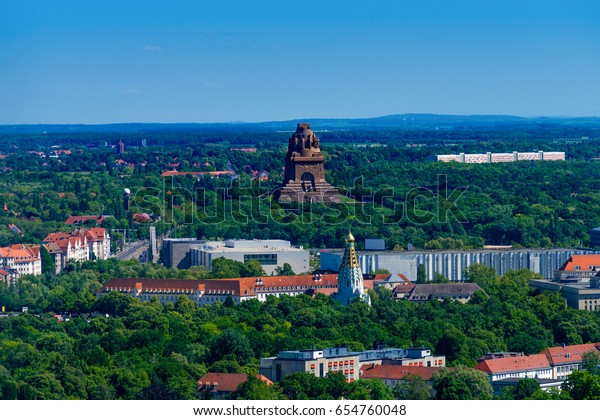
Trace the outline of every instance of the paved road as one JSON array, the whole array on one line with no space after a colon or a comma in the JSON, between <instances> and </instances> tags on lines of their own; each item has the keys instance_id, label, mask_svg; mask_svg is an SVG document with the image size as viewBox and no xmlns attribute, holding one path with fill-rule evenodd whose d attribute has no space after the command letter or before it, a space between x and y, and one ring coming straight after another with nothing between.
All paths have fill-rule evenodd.
<instances>
[{"instance_id":1,"label":"paved road","mask_svg":"<svg viewBox=\"0 0 600 420\"><path fill-rule=\"evenodd\" d=\"M147 241L140 241L136 242L132 242L126 245L125 250L115 255L116 258L121 260L138 259L143 252L148 250L149 245Z\"/></svg>"}]
</instances>

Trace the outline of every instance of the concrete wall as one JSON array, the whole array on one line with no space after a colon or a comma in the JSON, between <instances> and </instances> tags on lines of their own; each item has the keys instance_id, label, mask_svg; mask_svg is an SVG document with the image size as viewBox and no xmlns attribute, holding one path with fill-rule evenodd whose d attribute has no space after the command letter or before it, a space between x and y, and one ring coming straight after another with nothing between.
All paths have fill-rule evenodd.
<instances>
[{"instance_id":1,"label":"concrete wall","mask_svg":"<svg viewBox=\"0 0 600 420\"><path fill-rule=\"evenodd\" d=\"M190 250L193 245L200 245L206 243L206 241L194 239L195 238L167 238L163 240L162 247L162 255L163 265L169 268L178 267L176 268L183 269L190 268L191 262Z\"/></svg>"},{"instance_id":2,"label":"concrete wall","mask_svg":"<svg viewBox=\"0 0 600 420\"><path fill-rule=\"evenodd\" d=\"M290 264L294 273L298 274L307 272L309 268L310 255L308 250L301 250L297 249L291 250L257 249L250 251L236 251L235 248L227 249L207 250L200 248L193 248L190 252L191 256L190 261L191 265L196 266L203 266L212 271L212 260L222 257L244 263L244 256L248 254L277 254L277 264L272 265L266 264L261 264L267 275L275 275L274 271L278 266L282 268L284 263Z\"/></svg>"}]
</instances>

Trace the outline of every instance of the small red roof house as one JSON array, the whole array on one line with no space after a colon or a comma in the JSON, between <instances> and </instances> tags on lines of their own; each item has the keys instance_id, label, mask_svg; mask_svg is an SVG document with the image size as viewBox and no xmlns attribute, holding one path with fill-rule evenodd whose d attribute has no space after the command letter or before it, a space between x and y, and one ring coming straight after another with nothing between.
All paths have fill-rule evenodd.
<instances>
[{"instance_id":1,"label":"small red roof house","mask_svg":"<svg viewBox=\"0 0 600 420\"><path fill-rule=\"evenodd\" d=\"M85 215L83 216L71 216L64 222L68 225L76 225L83 224L89 221L95 221L97 227L105 221L108 216L98 215Z\"/></svg>"},{"instance_id":2,"label":"small red roof house","mask_svg":"<svg viewBox=\"0 0 600 420\"><path fill-rule=\"evenodd\" d=\"M199 391L209 393L213 398L223 396L236 391L240 385L248 380L248 374L222 373L215 373L209 372L197 381ZM268 385L272 385L274 383L262 375L257 375L255 376Z\"/></svg>"},{"instance_id":3,"label":"small red roof house","mask_svg":"<svg viewBox=\"0 0 600 420\"><path fill-rule=\"evenodd\" d=\"M16 225L12 224L8 224L8 228L13 232L17 234L21 234L21 231Z\"/></svg>"},{"instance_id":4,"label":"small red roof house","mask_svg":"<svg viewBox=\"0 0 600 420\"><path fill-rule=\"evenodd\" d=\"M134 215L133 213L132 219L134 223L147 223L152 222L152 218L146 213L135 213Z\"/></svg>"}]
</instances>

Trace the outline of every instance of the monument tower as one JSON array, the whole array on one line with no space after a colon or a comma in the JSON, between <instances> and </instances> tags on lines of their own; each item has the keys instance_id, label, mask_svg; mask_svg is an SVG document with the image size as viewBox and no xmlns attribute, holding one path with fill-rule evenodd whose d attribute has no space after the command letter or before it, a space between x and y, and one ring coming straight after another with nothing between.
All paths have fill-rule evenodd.
<instances>
[{"instance_id":1,"label":"monument tower","mask_svg":"<svg viewBox=\"0 0 600 420\"><path fill-rule=\"evenodd\" d=\"M276 198L282 202L339 202L339 192L325 180L324 158L321 152L319 138L311 131L309 123L299 123L295 132L289 139L288 150L285 160L285 171L283 184L275 192Z\"/></svg>"},{"instance_id":2,"label":"monument tower","mask_svg":"<svg viewBox=\"0 0 600 420\"><path fill-rule=\"evenodd\" d=\"M355 239L353 235L349 233L345 240L346 244L342 262L339 269L338 280L338 289L336 297L342 304L347 305L355 298L362 300L370 305L370 297L365 291L363 277L354 245Z\"/></svg>"}]
</instances>

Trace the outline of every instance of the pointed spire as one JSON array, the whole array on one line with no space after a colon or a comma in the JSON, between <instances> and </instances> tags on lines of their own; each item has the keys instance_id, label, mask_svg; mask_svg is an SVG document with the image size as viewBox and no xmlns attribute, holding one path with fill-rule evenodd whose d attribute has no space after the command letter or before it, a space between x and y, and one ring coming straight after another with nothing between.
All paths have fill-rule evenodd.
<instances>
[{"instance_id":1,"label":"pointed spire","mask_svg":"<svg viewBox=\"0 0 600 420\"><path fill-rule=\"evenodd\" d=\"M344 254L342 258L342 262L339 269L337 299L347 306L353 298L359 298L364 300L370 305L369 295L365 294L362 272L358 261L358 257L355 248L355 237L349 232L345 239L346 244Z\"/></svg>"},{"instance_id":2,"label":"pointed spire","mask_svg":"<svg viewBox=\"0 0 600 420\"><path fill-rule=\"evenodd\" d=\"M350 230L346 238L345 242L348 243L354 243L355 241L355 239Z\"/></svg>"}]
</instances>

